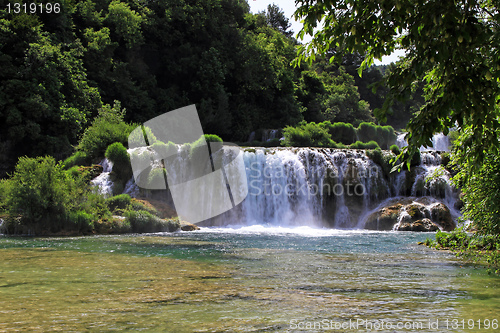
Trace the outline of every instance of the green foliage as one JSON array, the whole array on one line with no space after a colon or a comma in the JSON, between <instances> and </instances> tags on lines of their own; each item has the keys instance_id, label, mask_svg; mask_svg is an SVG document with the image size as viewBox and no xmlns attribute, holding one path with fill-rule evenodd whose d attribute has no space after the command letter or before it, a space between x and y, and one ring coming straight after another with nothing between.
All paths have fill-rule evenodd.
<instances>
[{"instance_id":1,"label":"green foliage","mask_svg":"<svg viewBox=\"0 0 500 333\"><path fill-rule=\"evenodd\" d=\"M67 219L68 229L76 231L80 233L89 234L92 232L94 226L95 216L86 212L82 210L72 211L68 213Z\"/></svg>"},{"instance_id":2,"label":"green foliage","mask_svg":"<svg viewBox=\"0 0 500 333\"><path fill-rule=\"evenodd\" d=\"M106 199L106 204L108 207L110 211L115 211L116 209L120 209L122 210L127 208L131 202L131 197L127 194L121 194Z\"/></svg>"},{"instance_id":3,"label":"green foliage","mask_svg":"<svg viewBox=\"0 0 500 333\"><path fill-rule=\"evenodd\" d=\"M90 159L88 158L86 153L82 151L76 151L75 153L63 161L62 165L64 169L69 169L75 166L79 166L86 165L90 164Z\"/></svg>"},{"instance_id":4,"label":"green foliage","mask_svg":"<svg viewBox=\"0 0 500 333\"><path fill-rule=\"evenodd\" d=\"M303 121L296 127L287 126L283 131L285 139L282 141L282 145L287 146L308 147L306 146L319 147L330 147L336 144L332 141L327 129L322 126L313 122L309 123Z\"/></svg>"},{"instance_id":5,"label":"green foliage","mask_svg":"<svg viewBox=\"0 0 500 333\"><path fill-rule=\"evenodd\" d=\"M155 143L159 142L154 134L150 128L146 126L138 126L129 134L128 143L129 148L143 147L148 145L154 145ZM148 141L145 140L147 137Z\"/></svg>"},{"instance_id":6,"label":"green foliage","mask_svg":"<svg viewBox=\"0 0 500 333\"><path fill-rule=\"evenodd\" d=\"M357 134L360 141L365 142L371 141L374 140L374 141L378 139L377 132L377 127L378 126L373 123L362 122L358 127L357 130Z\"/></svg>"},{"instance_id":7,"label":"green foliage","mask_svg":"<svg viewBox=\"0 0 500 333\"><path fill-rule=\"evenodd\" d=\"M472 1L422 2L405 3L397 0L367 2L358 0L327 1L323 0L298 0L295 18L304 22L304 26L299 35L313 35L312 42L299 47L299 54L294 63L298 65L305 60L313 61L317 55L328 54L332 45L338 46L331 60L340 62L344 54L358 53L367 55L360 67L360 72L372 65L373 61L391 53L396 49L403 49L406 54L405 58L392 68L385 80L388 90L387 97L381 109L376 111L376 116L382 121L386 120L394 101L408 99L418 83L424 86L425 102L408 124L409 154L404 155L408 161L421 146L430 146L433 134L441 132L448 134L449 128L456 126L460 131L469 126L472 134L466 158L473 162L468 165L470 174L478 170L487 153L498 154L500 143L496 129L499 125L497 105L500 94L498 56L496 48L490 47L492 42L500 39L500 30L496 28L500 23L500 9L497 2L477 0Z\"/></svg>"},{"instance_id":8,"label":"green foliage","mask_svg":"<svg viewBox=\"0 0 500 333\"><path fill-rule=\"evenodd\" d=\"M333 124L329 121L324 121L326 122L321 123L328 131L331 136L331 138L334 142L338 142L347 145L354 143L356 140L356 130L352 124L340 122L334 123Z\"/></svg>"},{"instance_id":9,"label":"green foliage","mask_svg":"<svg viewBox=\"0 0 500 333\"><path fill-rule=\"evenodd\" d=\"M499 235L468 234L463 228L458 228L453 231L448 233L438 231L436 234L436 240L428 239L423 243L427 246L439 249L446 249L451 250L464 257L488 266L488 272L493 273L500 274L500 239Z\"/></svg>"},{"instance_id":10,"label":"green foliage","mask_svg":"<svg viewBox=\"0 0 500 333\"><path fill-rule=\"evenodd\" d=\"M160 156L163 157L171 156L177 154L178 149L176 144L174 144L174 143L170 141L166 144L162 142L157 142L152 145L153 150Z\"/></svg>"},{"instance_id":11,"label":"green foliage","mask_svg":"<svg viewBox=\"0 0 500 333\"><path fill-rule=\"evenodd\" d=\"M106 148L113 143L118 142L125 146L128 142L128 137L134 126L126 124L123 120L125 114L125 110L122 110L120 102L116 101L112 109L108 104L99 110L99 114L90 127L86 129L78 145L78 150L84 152L89 158L93 159L104 155Z\"/></svg>"},{"instance_id":12,"label":"green foliage","mask_svg":"<svg viewBox=\"0 0 500 333\"><path fill-rule=\"evenodd\" d=\"M394 130L391 126L381 126L370 123L363 122L359 126L357 130L357 134L359 139L363 142L376 141L382 149L387 149L390 145L394 143L397 137Z\"/></svg>"},{"instance_id":13,"label":"green foliage","mask_svg":"<svg viewBox=\"0 0 500 333\"><path fill-rule=\"evenodd\" d=\"M136 211L140 211L143 210L148 212L156 216L159 216L159 212L152 206L151 205L147 205L143 202L136 199L132 199L131 202L130 206L130 210Z\"/></svg>"},{"instance_id":14,"label":"green foliage","mask_svg":"<svg viewBox=\"0 0 500 333\"><path fill-rule=\"evenodd\" d=\"M130 158L126 149L121 142L116 142L108 146L105 153L105 157L113 163L113 167L112 171L117 175L120 180L124 181L128 180L131 176L131 169Z\"/></svg>"},{"instance_id":15,"label":"green foliage","mask_svg":"<svg viewBox=\"0 0 500 333\"><path fill-rule=\"evenodd\" d=\"M356 141L356 142L348 146L351 149L380 149L380 148L377 142L373 141L370 141L365 143L360 141Z\"/></svg>"},{"instance_id":16,"label":"green foliage","mask_svg":"<svg viewBox=\"0 0 500 333\"><path fill-rule=\"evenodd\" d=\"M365 154L375 163L379 165L382 169L383 173L386 178L388 178L390 174L392 166L391 161L392 156L388 154L384 154L384 152L378 147L374 148L376 149L368 150Z\"/></svg>"},{"instance_id":17,"label":"green foliage","mask_svg":"<svg viewBox=\"0 0 500 333\"><path fill-rule=\"evenodd\" d=\"M137 211L130 211L126 213L127 220L129 221L132 231L133 232L141 233L148 232L172 232L178 230L180 226L179 222L174 220L163 220L147 211L143 210Z\"/></svg>"},{"instance_id":18,"label":"green foliage","mask_svg":"<svg viewBox=\"0 0 500 333\"><path fill-rule=\"evenodd\" d=\"M400 149L396 144L392 144L394 145L391 145L389 149L390 149L391 152L397 156L401 153Z\"/></svg>"}]
</instances>

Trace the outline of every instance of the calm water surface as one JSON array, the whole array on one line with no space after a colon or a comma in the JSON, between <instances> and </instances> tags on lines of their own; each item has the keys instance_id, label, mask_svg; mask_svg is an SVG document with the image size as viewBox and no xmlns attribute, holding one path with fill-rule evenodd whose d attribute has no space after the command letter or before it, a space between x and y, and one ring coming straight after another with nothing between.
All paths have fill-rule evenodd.
<instances>
[{"instance_id":1,"label":"calm water surface","mask_svg":"<svg viewBox=\"0 0 500 333\"><path fill-rule=\"evenodd\" d=\"M495 332L494 325L500 318L500 279L458 259L452 254L431 250L416 244L434 234L326 230L267 228L257 226L239 229L204 229L199 232L188 233L60 238L0 238L0 331L62 331L67 332L132 330L154 332L378 332Z\"/></svg>"}]
</instances>

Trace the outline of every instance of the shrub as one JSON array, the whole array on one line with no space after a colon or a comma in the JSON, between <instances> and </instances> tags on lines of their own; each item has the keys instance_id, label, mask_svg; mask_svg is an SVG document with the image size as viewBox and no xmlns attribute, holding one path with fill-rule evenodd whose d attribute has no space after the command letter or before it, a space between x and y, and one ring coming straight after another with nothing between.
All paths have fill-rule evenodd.
<instances>
[{"instance_id":1,"label":"shrub","mask_svg":"<svg viewBox=\"0 0 500 333\"><path fill-rule=\"evenodd\" d=\"M156 216L160 216L158 215L160 214L155 207L148 203L144 201L141 201L137 199L133 198L129 207L130 210L138 211L142 210L147 211L152 214Z\"/></svg>"},{"instance_id":2,"label":"shrub","mask_svg":"<svg viewBox=\"0 0 500 333\"><path fill-rule=\"evenodd\" d=\"M68 223L68 227L72 230L87 234L92 232L94 225L94 216L91 214L84 212L86 211L78 210L80 211L69 212L67 217Z\"/></svg>"},{"instance_id":3,"label":"shrub","mask_svg":"<svg viewBox=\"0 0 500 333\"><path fill-rule=\"evenodd\" d=\"M190 151L190 156L192 157L199 153L205 154L206 145L209 144L210 146L211 152L213 153L222 148L223 141L219 136L211 134L204 134L197 140L191 144Z\"/></svg>"},{"instance_id":4,"label":"shrub","mask_svg":"<svg viewBox=\"0 0 500 333\"><path fill-rule=\"evenodd\" d=\"M331 137L326 128L320 125L313 122L308 123L304 121L302 121L295 127L288 126L283 130L285 139L282 141L282 145L287 146L308 147L306 146L319 147L331 147L336 145L331 139Z\"/></svg>"},{"instance_id":5,"label":"shrub","mask_svg":"<svg viewBox=\"0 0 500 333\"><path fill-rule=\"evenodd\" d=\"M377 138L377 129L375 124L374 123L362 122L358 127L357 132L357 136L361 142L367 142L378 139Z\"/></svg>"},{"instance_id":6,"label":"shrub","mask_svg":"<svg viewBox=\"0 0 500 333\"><path fill-rule=\"evenodd\" d=\"M9 193L12 185L12 181L8 179L0 179L0 214L2 211L6 211L8 207L8 203L7 202L9 197Z\"/></svg>"},{"instance_id":7,"label":"shrub","mask_svg":"<svg viewBox=\"0 0 500 333\"><path fill-rule=\"evenodd\" d=\"M161 157L166 157L171 156L177 154L178 149L176 145L172 142L170 142L170 141L166 144L160 141L158 141L152 145L153 150Z\"/></svg>"},{"instance_id":8,"label":"shrub","mask_svg":"<svg viewBox=\"0 0 500 333\"><path fill-rule=\"evenodd\" d=\"M354 143L356 140L356 130L352 124L340 122L334 123L333 124L329 121L326 121L320 124L326 128L331 136L331 139L335 142L341 143L347 145Z\"/></svg>"},{"instance_id":9,"label":"shrub","mask_svg":"<svg viewBox=\"0 0 500 333\"><path fill-rule=\"evenodd\" d=\"M151 232L172 232L178 229L181 224L174 224L171 220L167 221L163 220L147 211L142 210L138 211L130 211L126 213L126 217L130 224L132 232L140 233Z\"/></svg>"},{"instance_id":10,"label":"shrub","mask_svg":"<svg viewBox=\"0 0 500 333\"><path fill-rule=\"evenodd\" d=\"M390 148L391 152L397 156L399 156L400 152L401 152L399 147L395 144L391 145Z\"/></svg>"},{"instance_id":11,"label":"shrub","mask_svg":"<svg viewBox=\"0 0 500 333\"><path fill-rule=\"evenodd\" d=\"M68 169L73 167L76 166L89 165L91 162L90 158L88 158L87 154L83 151L76 151L76 152L65 160L62 164L62 165L64 169Z\"/></svg>"},{"instance_id":12,"label":"shrub","mask_svg":"<svg viewBox=\"0 0 500 333\"><path fill-rule=\"evenodd\" d=\"M356 142L350 145L349 144L349 148L354 149L380 149L379 145L374 141L370 141L366 143L360 141L356 141Z\"/></svg>"},{"instance_id":13,"label":"shrub","mask_svg":"<svg viewBox=\"0 0 500 333\"><path fill-rule=\"evenodd\" d=\"M98 115L94 120L91 126L86 129L82 136L77 148L80 151L84 152L88 158L93 159L103 156L106 149L109 145L115 142L119 142L125 145L128 143L128 137L135 125L126 124L123 119L126 110L121 110L121 106L120 102L116 101L112 109L109 105L103 106Z\"/></svg>"},{"instance_id":14,"label":"shrub","mask_svg":"<svg viewBox=\"0 0 500 333\"><path fill-rule=\"evenodd\" d=\"M397 138L396 134L391 126L382 126L376 125L372 123L362 122L357 129L357 133L359 140L363 142L376 141L382 149L387 149L390 145L394 143Z\"/></svg>"},{"instance_id":15,"label":"shrub","mask_svg":"<svg viewBox=\"0 0 500 333\"><path fill-rule=\"evenodd\" d=\"M142 125L138 125L130 134L128 138L128 147L131 148L140 147L148 145L153 145L157 142L159 142L154 134L150 128ZM147 142L145 139L146 136Z\"/></svg>"},{"instance_id":16,"label":"shrub","mask_svg":"<svg viewBox=\"0 0 500 333\"><path fill-rule=\"evenodd\" d=\"M113 167L112 171L117 175L119 179L124 181L128 180L131 176L131 170L130 159L126 149L121 142L116 142L108 146L105 153L105 157L113 163Z\"/></svg>"},{"instance_id":17,"label":"shrub","mask_svg":"<svg viewBox=\"0 0 500 333\"><path fill-rule=\"evenodd\" d=\"M110 211L114 211L117 209L125 209L131 202L131 197L127 194L121 194L106 199L106 203Z\"/></svg>"},{"instance_id":18,"label":"shrub","mask_svg":"<svg viewBox=\"0 0 500 333\"><path fill-rule=\"evenodd\" d=\"M391 160L391 156L387 155L387 157L380 148L375 148L377 149L369 150L365 153L373 162L379 165L382 169L384 176L389 177L390 172L392 168L392 165L390 161Z\"/></svg>"}]
</instances>

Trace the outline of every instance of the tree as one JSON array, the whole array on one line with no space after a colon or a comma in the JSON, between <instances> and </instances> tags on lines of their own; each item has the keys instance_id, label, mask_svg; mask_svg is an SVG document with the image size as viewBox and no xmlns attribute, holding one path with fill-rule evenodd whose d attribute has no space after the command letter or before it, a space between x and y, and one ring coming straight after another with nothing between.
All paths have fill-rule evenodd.
<instances>
[{"instance_id":1,"label":"tree","mask_svg":"<svg viewBox=\"0 0 500 333\"><path fill-rule=\"evenodd\" d=\"M389 89L385 103L376 113L379 119L385 121L390 105L396 100L403 100L409 97L415 85L424 83L425 103L408 124L407 139L410 145L408 157L422 145L430 146L433 133L440 132L447 134L450 127L456 126L460 130L470 124L473 135L469 137L468 143L481 149L471 149L464 156L472 173L477 168L487 152L496 154L500 145L498 139L499 121L497 108L500 96L500 51L498 47L500 40L499 28L500 24L499 0L466 0L444 1L398 0L372 1L363 0L296 0L298 7L294 17L304 20L304 26L298 35L312 34L313 40L300 48L295 64L299 65L304 60L313 61L317 54L323 54L334 47L338 52L330 59L340 61L342 54L358 52L365 55L360 71L370 66L374 60L390 54L396 49L406 50L406 58L384 79ZM320 29L315 31L320 24Z\"/></svg>"},{"instance_id":2,"label":"tree","mask_svg":"<svg viewBox=\"0 0 500 333\"><path fill-rule=\"evenodd\" d=\"M292 26L288 19L285 15L283 10L278 6L274 4L269 4L267 8L267 12L265 14L267 23L273 28L282 33L289 38L293 35L293 31L287 31Z\"/></svg>"}]
</instances>

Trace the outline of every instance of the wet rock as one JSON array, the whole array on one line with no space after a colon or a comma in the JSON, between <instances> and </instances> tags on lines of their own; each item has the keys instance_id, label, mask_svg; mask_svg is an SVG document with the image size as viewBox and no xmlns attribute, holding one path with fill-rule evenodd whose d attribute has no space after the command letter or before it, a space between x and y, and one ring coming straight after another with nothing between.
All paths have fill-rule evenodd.
<instances>
[{"instance_id":1,"label":"wet rock","mask_svg":"<svg viewBox=\"0 0 500 333\"><path fill-rule=\"evenodd\" d=\"M396 230L399 231L406 231L427 232L431 232L439 230L439 227L429 219L427 218L423 218L423 219L412 222L401 222L397 228Z\"/></svg>"},{"instance_id":2,"label":"wet rock","mask_svg":"<svg viewBox=\"0 0 500 333\"><path fill-rule=\"evenodd\" d=\"M445 204L433 201L432 198L420 198L414 201L410 197L396 201L388 202L386 206L378 209L373 212L366 218L364 228L370 230L386 230L413 231L422 231L426 232L441 229L445 231L450 231L456 228L456 225L452 218L450 211Z\"/></svg>"},{"instance_id":3,"label":"wet rock","mask_svg":"<svg viewBox=\"0 0 500 333\"><path fill-rule=\"evenodd\" d=\"M456 228L456 225L451 216L450 211L447 206L441 203L438 203L431 206L430 211L431 215L431 219L440 226L443 231L450 231Z\"/></svg>"},{"instance_id":4,"label":"wet rock","mask_svg":"<svg viewBox=\"0 0 500 333\"><path fill-rule=\"evenodd\" d=\"M180 229L183 231L191 231L200 230L200 229L197 225L189 223L190 222L180 221Z\"/></svg>"},{"instance_id":5,"label":"wet rock","mask_svg":"<svg viewBox=\"0 0 500 333\"><path fill-rule=\"evenodd\" d=\"M372 230L381 230L383 231L392 230L395 224L397 224L400 211L403 206L400 202L395 204L387 207L382 208L379 210L373 213L369 216L365 225L365 229Z\"/></svg>"}]
</instances>

